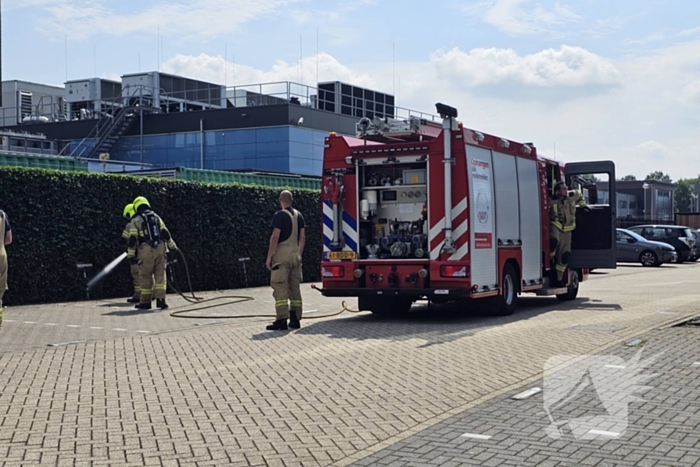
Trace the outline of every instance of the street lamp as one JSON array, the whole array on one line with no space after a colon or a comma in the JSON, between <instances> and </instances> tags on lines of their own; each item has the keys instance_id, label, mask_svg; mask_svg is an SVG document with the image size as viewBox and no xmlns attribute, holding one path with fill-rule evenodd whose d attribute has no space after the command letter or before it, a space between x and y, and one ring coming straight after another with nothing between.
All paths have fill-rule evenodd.
<instances>
[{"instance_id":1,"label":"street lamp","mask_svg":"<svg viewBox=\"0 0 700 467\"><path fill-rule=\"evenodd\" d=\"M645 182L642 186L642 187L644 191L644 219L646 222L647 218L647 191L649 190L650 186L649 184Z\"/></svg>"}]
</instances>

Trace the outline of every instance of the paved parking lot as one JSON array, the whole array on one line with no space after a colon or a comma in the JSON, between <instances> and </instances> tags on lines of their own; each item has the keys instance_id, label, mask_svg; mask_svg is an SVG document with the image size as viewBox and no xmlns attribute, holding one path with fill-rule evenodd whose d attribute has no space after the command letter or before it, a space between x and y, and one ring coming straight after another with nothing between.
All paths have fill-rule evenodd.
<instances>
[{"instance_id":1,"label":"paved parking lot","mask_svg":"<svg viewBox=\"0 0 700 467\"><path fill-rule=\"evenodd\" d=\"M395 467L444 466L623 466L691 466L700 464L700 326L688 326L652 331L644 335L643 344L633 346L617 345L598 356L605 365L611 377L621 376L623 382L631 377L627 372L634 364L636 356L649 363L639 374L652 376L645 382L649 389L638 393L625 409L618 431L589 426L590 417L597 417L596 423L613 412L606 404L605 382L593 381L572 398L559 404L550 404L545 381L541 380L528 387L512 391L484 404L477 406L353 464L357 466L391 465ZM517 400L513 398L530 390L544 388L545 392L539 392L524 400ZM552 420L562 435L552 438ZM548 415L544 408L555 407ZM579 431L577 424L586 428Z\"/></svg>"},{"instance_id":2,"label":"paved parking lot","mask_svg":"<svg viewBox=\"0 0 700 467\"><path fill-rule=\"evenodd\" d=\"M238 290L229 294L254 296L257 300L201 311L221 315L199 320L171 318L168 313L186 305L182 299L169 297L173 310L136 314L115 301L9 308L0 336L0 460L6 465L52 464L108 465L348 465L373 459L386 464L388 448L397 448L433 427L447 427L459 415L494 403L499 397L540 381L546 360L557 355L595 355L664 326L700 314L700 266L692 264L658 268L624 267L612 272L592 275L575 302L563 303L551 298L524 297L516 315L502 319L461 305L430 307L420 304L407 316L387 318L363 313L303 321L301 330L279 333L264 332L266 318L226 319L222 315L271 313L272 301L269 289ZM312 314L339 311L341 301L328 299L305 287L305 308ZM467 443L460 446L470 451L479 447ZM520 453L510 458L519 465Z\"/></svg>"}]
</instances>

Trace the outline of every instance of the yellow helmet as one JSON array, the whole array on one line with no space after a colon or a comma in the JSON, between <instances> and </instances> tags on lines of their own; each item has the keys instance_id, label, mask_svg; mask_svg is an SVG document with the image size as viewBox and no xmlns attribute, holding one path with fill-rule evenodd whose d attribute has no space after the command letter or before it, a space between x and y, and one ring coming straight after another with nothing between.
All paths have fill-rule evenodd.
<instances>
[{"instance_id":1,"label":"yellow helmet","mask_svg":"<svg viewBox=\"0 0 700 467\"><path fill-rule=\"evenodd\" d=\"M150 207L150 203L149 202L145 197L140 196L134 199L133 206L134 211L138 211L139 207L143 205Z\"/></svg>"},{"instance_id":2,"label":"yellow helmet","mask_svg":"<svg viewBox=\"0 0 700 467\"><path fill-rule=\"evenodd\" d=\"M133 203L130 203L124 207L123 214L124 218L130 219L135 215L135 211Z\"/></svg>"}]
</instances>

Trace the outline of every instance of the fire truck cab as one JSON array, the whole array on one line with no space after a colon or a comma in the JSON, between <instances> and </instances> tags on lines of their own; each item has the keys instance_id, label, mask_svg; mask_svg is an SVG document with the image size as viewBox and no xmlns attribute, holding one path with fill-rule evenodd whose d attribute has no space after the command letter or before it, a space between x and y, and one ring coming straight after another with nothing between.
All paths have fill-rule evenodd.
<instances>
[{"instance_id":1,"label":"fire truck cab","mask_svg":"<svg viewBox=\"0 0 700 467\"><path fill-rule=\"evenodd\" d=\"M442 123L414 117L404 120L362 118L356 126L357 137L339 136L332 132L326 139L323 166L322 205L323 224L322 295L338 297L358 297L359 309L379 313L407 312L418 298L438 303L493 298L497 314L508 315L515 311L519 294L553 295L562 300L575 300L581 282L587 280L589 268L616 268L615 213L615 167L612 161L564 163L539 157L533 143L520 143L465 128L457 119L457 110L444 104L436 104ZM556 276L550 252L550 208L554 185L561 180L583 193L591 211L577 210L572 252L564 277L565 287L554 287Z\"/></svg>"}]
</instances>

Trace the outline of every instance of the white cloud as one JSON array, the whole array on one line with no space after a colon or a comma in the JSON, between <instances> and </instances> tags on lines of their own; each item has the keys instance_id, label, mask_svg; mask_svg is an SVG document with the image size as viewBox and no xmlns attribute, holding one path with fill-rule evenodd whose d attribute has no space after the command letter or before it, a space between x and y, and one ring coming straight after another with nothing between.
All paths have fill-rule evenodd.
<instances>
[{"instance_id":1,"label":"white cloud","mask_svg":"<svg viewBox=\"0 0 700 467\"><path fill-rule=\"evenodd\" d=\"M225 82L231 85L243 85L284 81L300 82L300 72L299 63L288 63L279 59L269 70L261 70L248 66L225 61L223 57L204 54L197 56L190 56L178 54L164 63L162 71L184 76L223 84ZM377 86L377 82L367 74L354 72L351 68L343 65L330 55L325 53L312 56L304 57L302 61L301 78L304 84L315 87L317 74L319 81L343 81L362 86L373 88ZM224 70L226 70L226 79L224 79Z\"/></svg>"},{"instance_id":2,"label":"white cloud","mask_svg":"<svg viewBox=\"0 0 700 467\"><path fill-rule=\"evenodd\" d=\"M2 5L3 12L8 11L16 10L33 7L41 6L50 4L55 2L52 0L5 0Z\"/></svg>"},{"instance_id":3,"label":"white cloud","mask_svg":"<svg viewBox=\"0 0 700 467\"><path fill-rule=\"evenodd\" d=\"M672 150L663 144L657 141L651 140L638 144L635 149L640 156L657 160L662 160L667 158L672 155Z\"/></svg>"},{"instance_id":4,"label":"white cloud","mask_svg":"<svg viewBox=\"0 0 700 467\"><path fill-rule=\"evenodd\" d=\"M563 45L559 50L549 49L533 54L521 56L511 49L473 49L467 53L455 48L447 52L434 55L432 61L438 68L441 75L460 79L464 86L469 87L507 83L515 83L534 87L607 85L619 85L623 76L610 61L582 48Z\"/></svg>"},{"instance_id":5,"label":"white cloud","mask_svg":"<svg viewBox=\"0 0 700 467\"><path fill-rule=\"evenodd\" d=\"M42 0L28 0L36 6L40 6L49 15L40 20L40 30L49 36L64 35L73 40L84 40L94 35L111 35L120 36L141 32L152 34L160 27L162 31L181 36L196 36L200 38L209 38L234 31L247 22L279 13L279 8L304 0L182 0L177 3L169 3L162 0L144 7L131 13L122 14L113 9L106 0L56 0L49 3Z\"/></svg>"},{"instance_id":6,"label":"white cloud","mask_svg":"<svg viewBox=\"0 0 700 467\"><path fill-rule=\"evenodd\" d=\"M362 22L348 21L349 15L361 10L367 12L372 6L376 4L376 0L356 0L341 2L335 5L328 1L326 5L331 7L327 9L314 9L306 7L302 9L292 9L285 15L295 22L305 27L322 25L320 31L324 44L329 44L335 46L346 46L352 44L363 43L366 39L366 31Z\"/></svg>"},{"instance_id":7,"label":"white cloud","mask_svg":"<svg viewBox=\"0 0 700 467\"><path fill-rule=\"evenodd\" d=\"M661 41L666 39L665 35L657 33L646 37L635 39L629 39L624 41L625 44L632 45L642 45L655 42Z\"/></svg>"},{"instance_id":8,"label":"white cloud","mask_svg":"<svg viewBox=\"0 0 700 467\"><path fill-rule=\"evenodd\" d=\"M579 21L581 17L568 8L557 2L553 9L548 10L539 4L535 4L530 0L487 0L465 8L467 13L480 15L483 21L493 26L502 32L512 35L531 35L552 32L554 28L566 23Z\"/></svg>"},{"instance_id":9,"label":"white cloud","mask_svg":"<svg viewBox=\"0 0 700 467\"><path fill-rule=\"evenodd\" d=\"M692 36L697 34L700 33L700 26L690 29L683 30L678 33L678 35L683 36Z\"/></svg>"},{"instance_id":10,"label":"white cloud","mask_svg":"<svg viewBox=\"0 0 700 467\"><path fill-rule=\"evenodd\" d=\"M341 20L347 15L351 13L371 6L376 4L376 0L356 0L354 1L342 2L336 5L332 5L332 8L323 10L306 8L299 10L292 10L290 13L291 18L297 22L304 24L312 22L315 24L326 24L330 22L336 22Z\"/></svg>"},{"instance_id":11,"label":"white cloud","mask_svg":"<svg viewBox=\"0 0 700 467\"><path fill-rule=\"evenodd\" d=\"M683 87L681 94L688 104L700 104L700 80L696 80L689 83Z\"/></svg>"}]
</instances>

